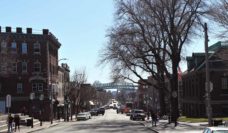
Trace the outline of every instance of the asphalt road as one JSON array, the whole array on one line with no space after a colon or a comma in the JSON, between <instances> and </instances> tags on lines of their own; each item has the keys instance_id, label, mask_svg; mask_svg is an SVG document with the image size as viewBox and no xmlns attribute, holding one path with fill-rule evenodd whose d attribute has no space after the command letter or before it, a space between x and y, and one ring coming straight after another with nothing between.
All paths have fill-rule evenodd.
<instances>
[{"instance_id":1,"label":"asphalt road","mask_svg":"<svg viewBox=\"0 0 228 133\"><path fill-rule=\"evenodd\" d=\"M133 121L129 120L129 116L127 116L124 114L116 114L116 111L111 109L108 110L107 109L104 116L98 116L92 117L92 119L85 121L68 122L62 123L54 127L35 132L38 133L75 133L73 132L82 133L134 133L152 133L154 132L147 128L143 125L136 121Z\"/></svg>"}]
</instances>

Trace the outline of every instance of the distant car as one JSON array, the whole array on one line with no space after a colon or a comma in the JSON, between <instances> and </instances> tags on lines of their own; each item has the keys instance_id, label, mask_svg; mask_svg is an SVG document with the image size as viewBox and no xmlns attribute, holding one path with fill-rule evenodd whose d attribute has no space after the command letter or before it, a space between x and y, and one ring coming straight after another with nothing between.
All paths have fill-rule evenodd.
<instances>
[{"instance_id":1,"label":"distant car","mask_svg":"<svg viewBox=\"0 0 228 133\"><path fill-rule=\"evenodd\" d=\"M78 114L76 118L78 119L76 120L87 120L91 118L91 114L88 112L82 112Z\"/></svg>"},{"instance_id":2,"label":"distant car","mask_svg":"<svg viewBox=\"0 0 228 133\"><path fill-rule=\"evenodd\" d=\"M204 133L228 133L228 128L226 127L206 127L203 132Z\"/></svg>"},{"instance_id":3,"label":"distant car","mask_svg":"<svg viewBox=\"0 0 228 133\"><path fill-rule=\"evenodd\" d=\"M122 115L124 113L125 105L124 107L123 105L119 107L119 113L120 111Z\"/></svg>"},{"instance_id":4,"label":"distant car","mask_svg":"<svg viewBox=\"0 0 228 133\"><path fill-rule=\"evenodd\" d=\"M131 116L132 112L132 110L130 109L125 109L125 112L127 116ZM127 110L127 111L126 112L126 110Z\"/></svg>"},{"instance_id":5,"label":"distant car","mask_svg":"<svg viewBox=\"0 0 228 133\"><path fill-rule=\"evenodd\" d=\"M91 116L97 116L98 114L98 109L92 109L90 112Z\"/></svg>"},{"instance_id":6,"label":"distant car","mask_svg":"<svg viewBox=\"0 0 228 133\"><path fill-rule=\"evenodd\" d=\"M146 114L145 114L143 110L139 109L133 109L131 113L130 119L133 120L138 120L139 119L145 121Z\"/></svg>"},{"instance_id":7,"label":"distant car","mask_svg":"<svg viewBox=\"0 0 228 133\"><path fill-rule=\"evenodd\" d=\"M105 109L103 108L99 108L98 110L98 114L100 114L104 115L105 113Z\"/></svg>"},{"instance_id":8,"label":"distant car","mask_svg":"<svg viewBox=\"0 0 228 133\"><path fill-rule=\"evenodd\" d=\"M114 104L113 109L117 109L118 108L116 104Z\"/></svg>"}]
</instances>

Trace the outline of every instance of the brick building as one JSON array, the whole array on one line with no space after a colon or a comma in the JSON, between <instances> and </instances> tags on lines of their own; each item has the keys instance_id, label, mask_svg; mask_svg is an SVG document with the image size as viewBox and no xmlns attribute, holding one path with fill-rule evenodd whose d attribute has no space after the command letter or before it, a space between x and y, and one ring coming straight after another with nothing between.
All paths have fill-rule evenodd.
<instances>
[{"instance_id":1,"label":"brick building","mask_svg":"<svg viewBox=\"0 0 228 133\"><path fill-rule=\"evenodd\" d=\"M187 73L182 76L182 112L184 116L193 117L206 117L205 104L205 53L193 53L191 57L187 57L188 68ZM228 42L219 42L209 47L209 66L210 80L213 85L213 89L211 92L211 101L212 107L213 117L218 116L228 116L228 60Z\"/></svg>"},{"instance_id":2,"label":"brick building","mask_svg":"<svg viewBox=\"0 0 228 133\"><path fill-rule=\"evenodd\" d=\"M70 109L67 97L66 95L68 90L69 90L70 76L70 69L68 65L66 63L62 63L60 67L59 65L58 74L58 89L54 92L56 95L57 99L59 103L56 109L53 110L57 110L55 115L59 116L65 119L67 119L69 115Z\"/></svg>"},{"instance_id":3,"label":"brick building","mask_svg":"<svg viewBox=\"0 0 228 133\"><path fill-rule=\"evenodd\" d=\"M55 101L56 97L53 92L57 89L58 73L58 50L61 45L56 37L52 34L47 29L43 29L43 31L41 34L33 33L32 28L28 28L24 32L22 28L16 28L15 32L11 27L6 27L5 30L0 28L0 109L6 112L5 104L5 98L8 93L12 96L12 105L9 111L14 113L22 111L22 108L25 108L24 112L25 111L31 115L32 113L36 118L41 112L41 110L46 113L43 114L44 118L49 119L52 113L53 107L56 106Z\"/></svg>"}]
</instances>

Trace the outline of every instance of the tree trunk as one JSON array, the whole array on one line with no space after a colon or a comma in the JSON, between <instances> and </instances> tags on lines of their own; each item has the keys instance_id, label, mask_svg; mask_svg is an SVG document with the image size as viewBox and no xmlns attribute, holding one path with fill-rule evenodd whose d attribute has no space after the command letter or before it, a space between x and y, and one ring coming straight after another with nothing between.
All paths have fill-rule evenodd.
<instances>
[{"instance_id":1,"label":"tree trunk","mask_svg":"<svg viewBox=\"0 0 228 133\"><path fill-rule=\"evenodd\" d=\"M160 116L166 115L166 109L165 98L164 91L165 87L164 89L165 85L165 83L164 82L160 84L161 86L161 88L159 88L159 94L160 108Z\"/></svg>"},{"instance_id":2,"label":"tree trunk","mask_svg":"<svg viewBox=\"0 0 228 133\"><path fill-rule=\"evenodd\" d=\"M172 63L172 78L170 79L171 89L171 98L170 96L171 100L171 122L174 122L176 127L178 117L179 117L178 98L178 77L177 72L178 60L176 60L175 57Z\"/></svg>"}]
</instances>

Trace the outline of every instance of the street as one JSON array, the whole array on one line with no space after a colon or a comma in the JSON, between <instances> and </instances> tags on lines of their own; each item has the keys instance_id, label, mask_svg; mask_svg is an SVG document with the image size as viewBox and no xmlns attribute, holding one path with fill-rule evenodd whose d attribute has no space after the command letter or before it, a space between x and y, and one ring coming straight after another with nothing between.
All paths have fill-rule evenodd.
<instances>
[{"instance_id":1,"label":"street","mask_svg":"<svg viewBox=\"0 0 228 133\"><path fill-rule=\"evenodd\" d=\"M133 133L131 132L138 133L149 133L154 132L149 129L145 127L143 125L136 121L131 121L129 120L129 116L127 116L124 114L116 114L116 110L110 109L108 111L107 109L104 116L101 115L99 116L92 117L92 119L86 121L66 122L60 124L56 126L46 129L35 132L38 133L61 133L65 132L67 133L71 133L75 132L80 133L114 133L112 132L119 133Z\"/></svg>"}]
</instances>

